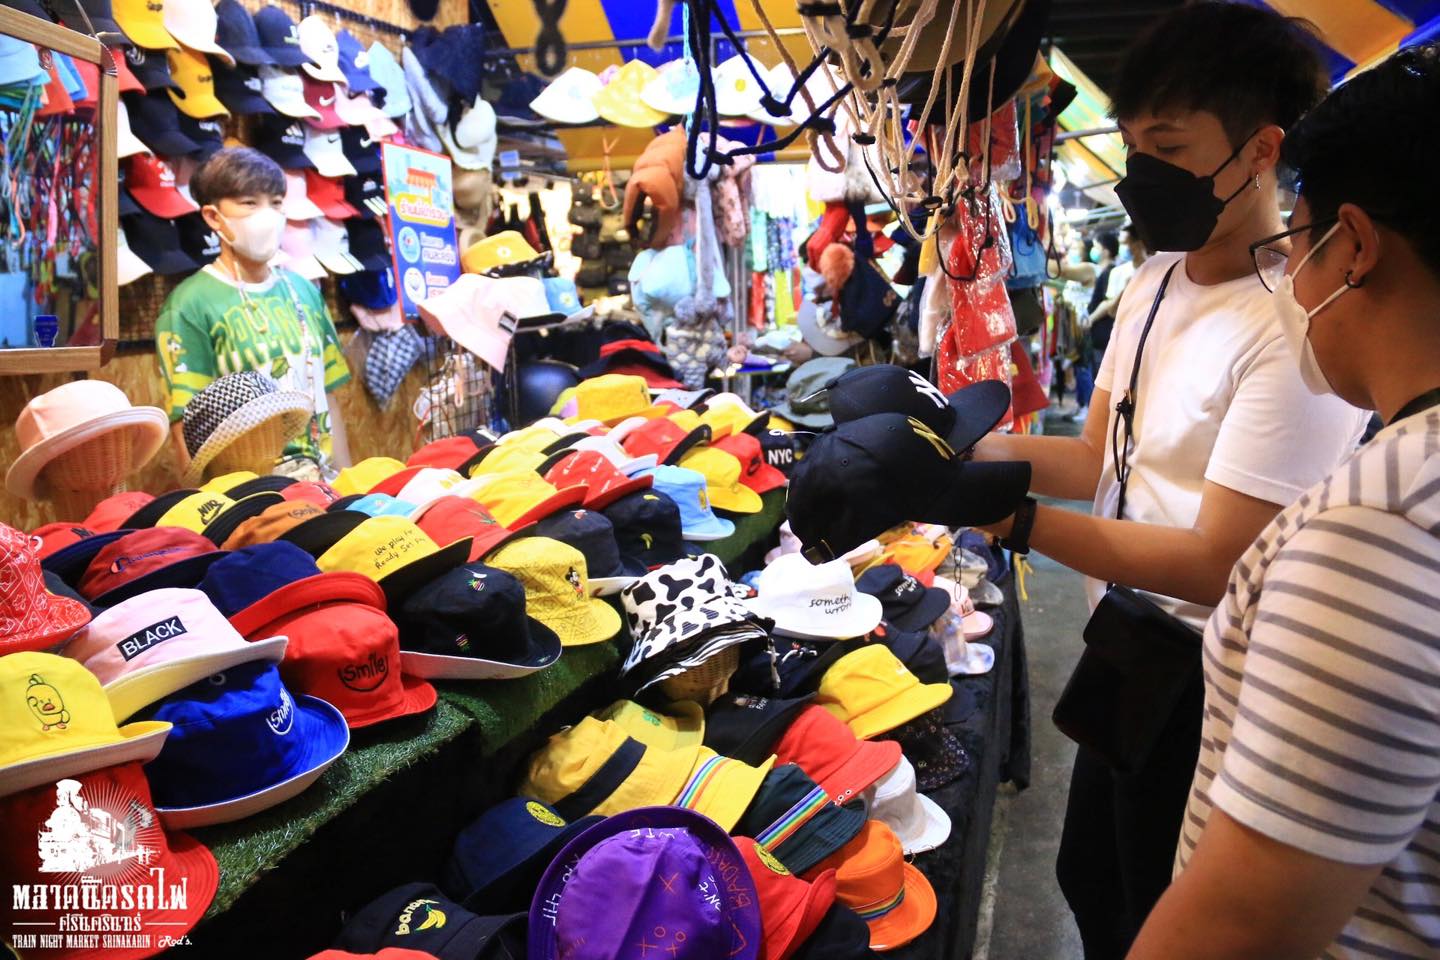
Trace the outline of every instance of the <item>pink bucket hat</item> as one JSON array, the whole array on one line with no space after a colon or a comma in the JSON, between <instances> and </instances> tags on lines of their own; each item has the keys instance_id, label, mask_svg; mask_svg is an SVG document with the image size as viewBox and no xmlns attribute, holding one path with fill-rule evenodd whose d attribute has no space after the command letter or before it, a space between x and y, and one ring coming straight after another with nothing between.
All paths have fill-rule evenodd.
<instances>
[{"instance_id":1,"label":"pink bucket hat","mask_svg":"<svg viewBox=\"0 0 1440 960\"><path fill-rule=\"evenodd\" d=\"M508 312L508 305L496 296L504 288L501 280L469 273L462 275L445 290L418 303L419 312L429 326L436 327L465 349L478 356L498 372L504 372L509 345L519 316Z\"/></svg>"}]
</instances>

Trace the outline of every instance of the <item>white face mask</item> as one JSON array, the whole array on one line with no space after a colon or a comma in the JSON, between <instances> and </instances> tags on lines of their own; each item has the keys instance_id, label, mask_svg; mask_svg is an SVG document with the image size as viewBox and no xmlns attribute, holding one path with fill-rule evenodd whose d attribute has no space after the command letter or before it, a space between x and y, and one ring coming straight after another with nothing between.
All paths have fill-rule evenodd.
<instances>
[{"instance_id":1,"label":"white face mask","mask_svg":"<svg viewBox=\"0 0 1440 960\"><path fill-rule=\"evenodd\" d=\"M1317 252L1339 229L1338 222L1310 249L1293 271L1284 276L1278 283L1272 297L1272 302L1284 336L1299 364L1302 380L1309 391L1317 396L1335 392L1319 364L1308 336L1310 321L1325 308L1350 289L1350 285L1343 285L1313 309L1308 311L1296 300L1294 292L1294 278Z\"/></svg>"},{"instance_id":2,"label":"white face mask","mask_svg":"<svg viewBox=\"0 0 1440 960\"><path fill-rule=\"evenodd\" d=\"M282 212L271 207L262 207L245 217L231 219L216 211L222 223L232 236L221 235L239 256L256 263L268 263L275 255L279 248L280 240L286 221Z\"/></svg>"}]
</instances>

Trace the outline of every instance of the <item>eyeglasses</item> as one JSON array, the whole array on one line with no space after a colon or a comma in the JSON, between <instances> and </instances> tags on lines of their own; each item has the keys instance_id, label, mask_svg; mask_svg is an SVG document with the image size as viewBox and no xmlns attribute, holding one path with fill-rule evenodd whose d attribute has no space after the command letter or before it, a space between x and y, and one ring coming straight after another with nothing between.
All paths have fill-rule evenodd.
<instances>
[{"instance_id":1,"label":"eyeglasses","mask_svg":"<svg viewBox=\"0 0 1440 960\"><path fill-rule=\"evenodd\" d=\"M1305 231L1328 226L1338 221L1338 217L1330 217L1322 220L1295 227L1253 243L1249 248L1257 275L1268 292L1274 292L1285 275L1292 245L1287 241L1291 236Z\"/></svg>"}]
</instances>

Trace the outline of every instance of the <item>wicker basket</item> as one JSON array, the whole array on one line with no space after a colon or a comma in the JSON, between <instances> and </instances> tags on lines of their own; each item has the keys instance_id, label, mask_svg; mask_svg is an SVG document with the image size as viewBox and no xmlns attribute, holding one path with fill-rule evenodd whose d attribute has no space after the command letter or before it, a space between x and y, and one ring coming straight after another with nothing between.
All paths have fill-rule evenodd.
<instances>
[{"instance_id":1,"label":"wicker basket","mask_svg":"<svg viewBox=\"0 0 1440 960\"><path fill-rule=\"evenodd\" d=\"M41 488L52 493L66 491L103 491L106 495L128 476L134 459L134 446L138 431L144 427L132 426L119 429L109 430L84 443L61 454L47 464L40 473Z\"/></svg>"},{"instance_id":2,"label":"wicker basket","mask_svg":"<svg viewBox=\"0 0 1440 960\"><path fill-rule=\"evenodd\" d=\"M661 681L660 686L661 692L672 701L690 700L706 707L727 692L729 681L739 665L738 647L731 646L722 650L709 660L685 672Z\"/></svg>"},{"instance_id":3,"label":"wicker basket","mask_svg":"<svg viewBox=\"0 0 1440 960\"><path fill-rule=\"evenodd\" d=\"M282 454L290 438L285 435L285 417L272 417L241 436L221 450L205 467L204 473L206 480L235 472L246 471L261 475L272 473L276 462Z\"/></svg>"}]
</instances>

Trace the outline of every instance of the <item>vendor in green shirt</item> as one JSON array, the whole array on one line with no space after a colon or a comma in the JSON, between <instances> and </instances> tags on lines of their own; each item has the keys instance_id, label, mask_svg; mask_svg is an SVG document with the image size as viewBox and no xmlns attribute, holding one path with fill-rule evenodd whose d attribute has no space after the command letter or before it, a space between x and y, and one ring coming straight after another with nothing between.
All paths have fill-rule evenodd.
<instances>
[{"instance_id":1,"label":"vendor in green shirt","mask_svg":"<svg viewBox=\"0 0 1440 960\"><path fill-rule=\"evenodd\" d=\"M283 171L273 160L251 148L221 149L199 167L191 177L190 192L208 226L220 237L221 251L216 260L182 282L165 301L156 323L156 346L182 469L189 465L180 422L189 399L218 377L242 371L259 371L273 377L282 389L302 391L313 399L314 414L306 432L290 441L275 471L305 479L327 478L350 461L343 421L327 395L349 380L350 374L323 297L315 285L291 271L271 266L286 222L281 209L286 187Z\"/></svg>"}]
</instances>

